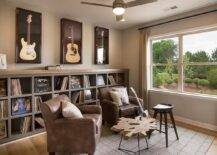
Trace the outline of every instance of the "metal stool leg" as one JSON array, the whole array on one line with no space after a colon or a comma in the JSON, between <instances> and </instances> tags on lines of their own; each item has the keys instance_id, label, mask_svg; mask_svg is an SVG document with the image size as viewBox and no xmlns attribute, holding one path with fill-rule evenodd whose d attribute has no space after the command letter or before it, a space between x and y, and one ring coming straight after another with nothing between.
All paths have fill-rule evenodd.
<instances>
[{"instance_id":1,"label":"metal stool leg","mask_svg":"<svg viewBox=\"0 0 217 155\"><path fill-rule=\"evenodd\" d=\"M140 134L138 132L138 149L139 151L138 150L139 155L140 155Z\"/></svg>"},{"instance_id":2,"label":"metal stool leg","mask_svg":"<svg viewBox=\"0 0 217 155\"><path fill-rule=\"evenodd\" d=\"M156 118L157 117L157 113L159 112L155 111L154 110L154 114L153 118Z\"/></svg>"},{"instance_id":3,"label":"metal stool leg","mask_svg":"<svg viewBox=\"0 0 217 155\"><path fill-rule=\"evenodd\" d=\"M173 127L174 128L177 139L178 141L179 139L178 134L175 122L172 111L170 111L170 114L169 112L172 123Z\"/></svg>"},{"instance_id":4,"label":"metal stool leg","mask_svg":"<svg viewBox=\"0 0 217 155\"><path fill-rule=\"evenodd\" d=\"M159 130L160 134L162 130L162 113L160 113L160 132Z\"/></svg>"},{"instance_id":5,"label":"metal stool leg","mask_svg":"<svg viewBox=\"0 0 217 155\"><path fill-rule=\"evenodd\" d=\"M166 143L166 147L168 147L168 132L167 119L167 113L164 113L165 125L165 131Z\"/></svg>"}]
</instances>

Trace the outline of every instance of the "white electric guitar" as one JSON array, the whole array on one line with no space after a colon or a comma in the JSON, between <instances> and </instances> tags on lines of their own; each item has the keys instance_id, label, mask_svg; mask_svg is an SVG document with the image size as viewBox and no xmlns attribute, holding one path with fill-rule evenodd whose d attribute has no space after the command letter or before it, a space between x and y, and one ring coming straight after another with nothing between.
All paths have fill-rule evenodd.
<instances>
[{"instance_id":1,"label":"white electric guitar","mask_svg":"<svg viewBox=\"0 0 217 155\"><path fill-rule=\"evenodd\" d=\"M21 55L19 55L22 60L35 60L37 56L36 55L35 49L34 49L36 45L35 42L32 44L30 44L30 25L32 21L32 15L28 15L27 18L28 29L27 30L27 42L23 39L25 38L21 38L22 50L21 48L20 54Z\"/></svg>"},{"instance_id":2,"label":"white electric guitar","mask_svg":"<svg viewBox=\"0 0 217 155\"><path fill-rule=\"evenodd\" d=\"M67 44L67 50L66 57L66 61L70 63L76 63L80 61L80 56L78 52L78 45L74 43L74 37L73 39L74 35L73 32L73 28L71 28L71 37L69 37L71 40L71 42Z\"/></svg>"},{"instance_id":3,"label":"white electric guitar","mask_svg":"<svg viewBox=\"0 0 217 155\"><path fill-rule=\"evenodd\" d=\"M141 104L139 99L136 93L136 92L133 87L130 87L130 89L132 92L137 101L140 108L140 112L142 116L149 117L149 115L148 110L143 110L145 109L141 106L143 105Z\"/></svg>"}]
</instances>

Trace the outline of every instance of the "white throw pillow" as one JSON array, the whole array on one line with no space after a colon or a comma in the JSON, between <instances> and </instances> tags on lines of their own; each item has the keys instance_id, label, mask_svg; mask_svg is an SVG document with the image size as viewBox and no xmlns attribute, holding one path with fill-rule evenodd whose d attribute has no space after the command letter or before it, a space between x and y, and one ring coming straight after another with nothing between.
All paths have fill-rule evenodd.
<instances>
[{"instance_id":1,"label":"white throw pillow","mask_svg":"<svg viewBox=\"0 0 217 155\"><path fill-rule=\"evenodd\" d=\"M111 91L109 92L112 99L115 104L116 102L118 106L122 106L123 104L121 100L121 96L119 92L117 91Z\"/></svg>"},{"instance_id":2,"label":"white throw pillow","mask_svg":"<svg viewBox=\"0 0 217 155\"><path fill-rule=\"evenodd\" d=\"M121 99L122 103L127 104L129 104L129 97L127 92L127 88L123 87L115 87L117 88L113 88L113 90L118 91L120 93L121 97Z\"/></svg>"},{"instance_id":3,"label":"white throw pillow","mask_svg":"<svg viewBox=\"0 0 217 155\"><path fill-rule=\"evenodd\" d=\"M75 105L71 103L66 101L62 101L62 115L66 118L83 118L83 116L81 112Z\"/></svg>"}]
</instances>

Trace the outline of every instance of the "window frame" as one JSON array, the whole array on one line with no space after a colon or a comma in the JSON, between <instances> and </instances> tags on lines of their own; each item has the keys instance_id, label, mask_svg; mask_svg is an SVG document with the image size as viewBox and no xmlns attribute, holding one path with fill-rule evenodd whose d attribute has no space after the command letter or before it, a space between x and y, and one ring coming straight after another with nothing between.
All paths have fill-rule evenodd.
<instances>
[{"instance_id":1,"label":"window frame","mask_svg":"<svg viewBox=\"0 0 217 155\"><path fill-rule=\"evenodd\" d=\"M198 93L194 92L190 92L184 91L184 64L183 60L184 56L183 45L183 38L185 35L189 35L208 32L217 31L217 27L213 27L211 28L207 28L187 31L174 34L170 34L161 36L156 36L150 37L149 43L150 47L150 71L149 78L150 76L150 90L166 92L170 92L174 93L185 94L196 96L209 97L213 98L217 98L217 95L207 94ZM178 89L176 90L162 89L153 87L153 67L156 66L166 66L166 63L153 63L153 55L152 42L158 40L165 39L169 39L172 38L178 38L178 53L179 55L177 63L172 63L175 65L177 65L178 69ZM217 66L217 62L189 62L188 65L191 66Z\"/></svg>"}]
</instances>

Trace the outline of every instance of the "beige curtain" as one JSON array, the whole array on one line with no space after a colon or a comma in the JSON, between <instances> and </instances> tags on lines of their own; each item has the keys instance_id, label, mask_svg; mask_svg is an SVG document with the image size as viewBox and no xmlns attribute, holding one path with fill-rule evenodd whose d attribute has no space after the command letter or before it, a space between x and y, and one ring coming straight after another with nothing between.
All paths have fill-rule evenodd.
<instances>
[{"instance_id":1,"label":"beige curtain","mask_svg":"<svg viewBox=\"0 0 217 155\"><path fill-rule=\"evenodd\" d=\"M150 87L150 61L149 38L149 30L147 29L142 29L144 30L140 30L140 39L139 56L139 92L140 96L144 99L145 107L147 109L149 109L148 98L148 91Z\"/></svg>"}]
</instances>

